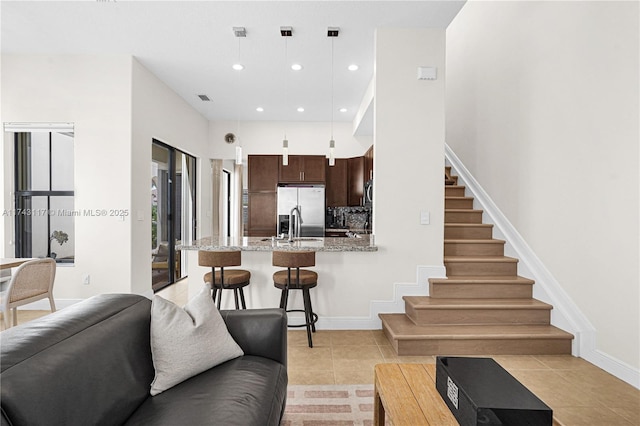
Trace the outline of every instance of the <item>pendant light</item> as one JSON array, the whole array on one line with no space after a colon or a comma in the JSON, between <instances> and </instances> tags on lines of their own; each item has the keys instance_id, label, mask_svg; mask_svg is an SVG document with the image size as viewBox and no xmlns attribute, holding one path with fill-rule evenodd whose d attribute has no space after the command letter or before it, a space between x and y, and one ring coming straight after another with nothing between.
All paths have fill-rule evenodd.
<instances>
[{"instance_id":1,"label":"pendant light","mask_svg":"<svg viewBox=\"0 0 640 426\"><path fill-rule=\"evenodd\" d=\"M284 91L285 109L288 105L288 71L287 64L288 58L287 43L288 37L292 37L292 27L284 26L280 27L280 31L281 35L284 39ZM285 124L284 137L282 143L282 166L288 166L288 142L286 134L286 119Z\"/></svg>"},{"instance_id":2,"label":"pendant light","mask_svg":"<svg viewBox=\"0 0 640 426\"><path fill-rule=\"evenodd\" d=\"M246 29L243 27L233 27L233 31L235 36L238 40L238 49L237 62L232 65L232 68L237 71L245 69L240 60L240 48L241 38L246 38ZM239 111L238 109L237 128L236 132L238 144L235 149L235 165L242 165L242 147L240 141L239 135L240 127ZM238 88L241 86L238 84ZM239 74L238 79L239 81Z\"/></svg>"},{"instance_id":3,"label":"pendant light","mask_svg":"<svg viewBox=\"0 0 640 426\"><path fill-rule=\"evenodd\" d=\"M334 116L334 40L339 34L339 27L328 27L327 35L331 40L331 135L329 143L329 166L335 166L335 141L333 136Z\"/></svg>"}]
</instances>

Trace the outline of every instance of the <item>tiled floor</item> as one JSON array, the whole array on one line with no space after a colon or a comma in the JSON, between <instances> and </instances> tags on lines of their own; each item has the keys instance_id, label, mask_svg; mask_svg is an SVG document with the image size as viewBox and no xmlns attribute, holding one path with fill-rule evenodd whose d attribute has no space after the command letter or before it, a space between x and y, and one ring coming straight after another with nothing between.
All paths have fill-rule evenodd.
<instances>
[{"instance_id":1,"label":"tiled floor","mask_svg":"<svg viewBox=\"0 0 640 426\"><path fill-rule=\"evenodd\" d=\"M582 359L569 356L497 356L485 355L492 357L554 410L554 416L565 426L577 425L614 426L640 425L640 391ZM352 384L373 382L373 366L378 363L392 362L411 363L435 363L434 356L416 357L396 356L381 330L339 331L318 330L313 336L314 348L308 348L305 330L289 331L289 347L288 368L290 384ZM187 299L186 286L175 285L161 291L162 296L183 306ZM47 314L49 311L19 311L19 323Z\"/></svg>"}]
</instances>

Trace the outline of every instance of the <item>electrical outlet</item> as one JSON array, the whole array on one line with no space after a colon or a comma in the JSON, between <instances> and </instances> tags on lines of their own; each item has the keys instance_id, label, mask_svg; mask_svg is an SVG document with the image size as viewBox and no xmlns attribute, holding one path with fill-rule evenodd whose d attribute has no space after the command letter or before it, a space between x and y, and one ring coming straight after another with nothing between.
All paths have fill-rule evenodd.
<instances>
[{"instance_id":1,"label":"electrical outlet","mask_svg":"<svg viewBox=\"0 0 640 426\"><path fill-rule=\"evenodd\" d=\"M89 285L90 283L90 276L89 274L85 274L82 281L84 285Z\"/></svg>"}]
</instances>

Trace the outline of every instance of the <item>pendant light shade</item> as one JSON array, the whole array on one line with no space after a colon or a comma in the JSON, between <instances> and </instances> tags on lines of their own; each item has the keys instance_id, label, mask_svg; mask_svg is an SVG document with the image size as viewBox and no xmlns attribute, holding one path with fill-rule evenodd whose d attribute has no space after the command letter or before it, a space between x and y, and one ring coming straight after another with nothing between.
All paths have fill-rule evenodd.
<instances>
[{"instance_id":1,"label":"pendant light shade","mask_svg":"<svg viewBox=\"0 0 640 426\"><path fill-rule=\"evenodd\" d=\"M328 27L327 35L331 40L331 135L329 145L329 166L335 166L335 159L334 155L335 147L335 141L333 137L334 113L334 39L338 37L339 33L339 27Z\"/></svg>"},{"instance_id":2,"label":"pendant light shade","mask_svg":"<svg viewBox=\"0 0 640 426\"><path fill-rule=\"evenodd\" d=\"M288 140L286 139L285 138L282 142L283 153L282 156L282 162L283 166L287 166L288 164Z\"/></svg>"},{"instance_id":3,"label":"pendant light shade","mask_svg":"<svg viewBox=\"0 0 640 426\"><path fill-rule=\"evenodd\" d=\"M332 140L330 140L330 144L329 161L329 166L334 166L335 164L335 158L334 154L335 146L335 142L332 138Z\"/></svg>"}]
</instances>

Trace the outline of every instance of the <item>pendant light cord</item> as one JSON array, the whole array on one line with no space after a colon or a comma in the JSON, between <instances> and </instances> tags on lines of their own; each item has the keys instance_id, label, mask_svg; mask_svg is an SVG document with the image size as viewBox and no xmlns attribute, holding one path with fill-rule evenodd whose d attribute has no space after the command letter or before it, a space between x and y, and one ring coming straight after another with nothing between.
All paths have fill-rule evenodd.
<instances>
[{"instance_id":1,"label":"pendant light cord","mask_svg":"<svg viewBox=\"0 0 640 426\"><path fill-rule=\"evenodd\" d=\"M333 141L334 112L334 37L331 37L331 138Z\"/></svg>"}]
</instances>

